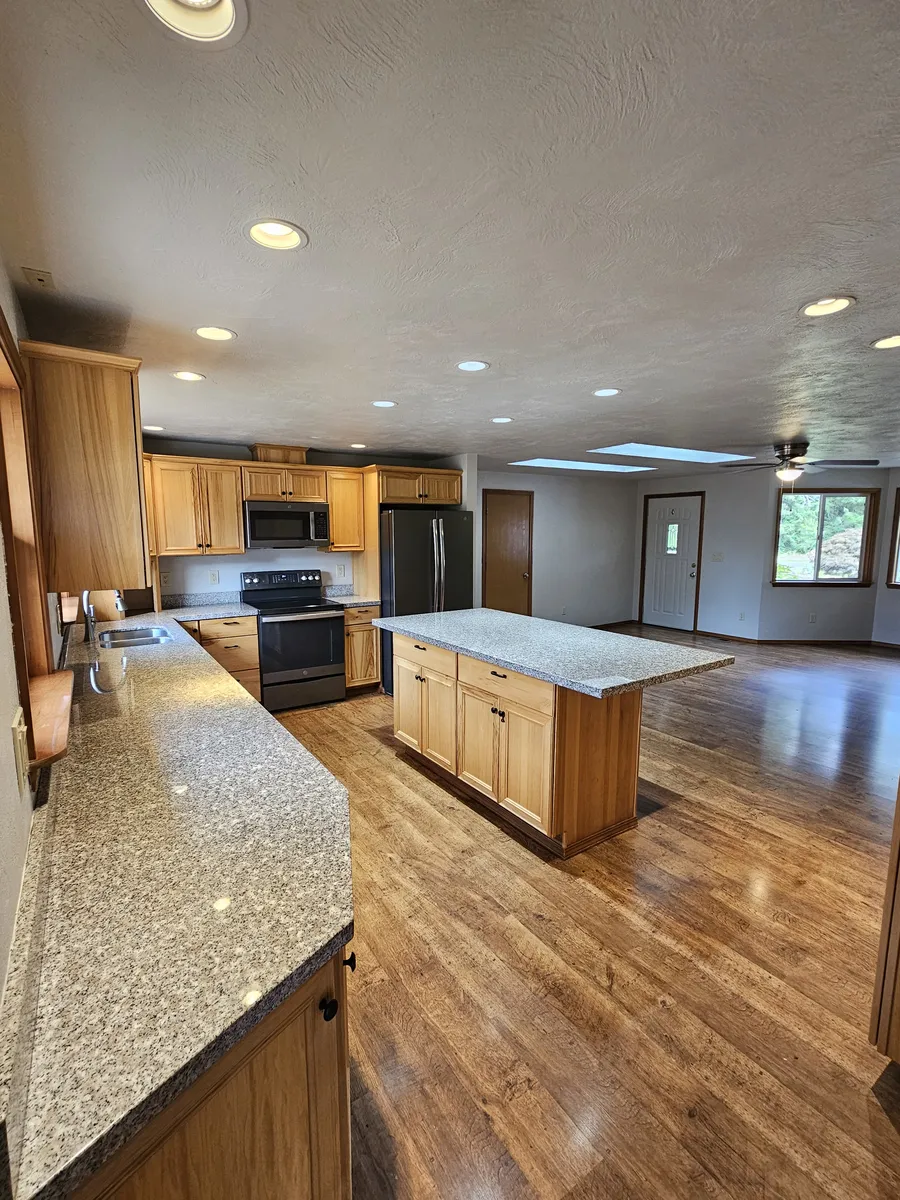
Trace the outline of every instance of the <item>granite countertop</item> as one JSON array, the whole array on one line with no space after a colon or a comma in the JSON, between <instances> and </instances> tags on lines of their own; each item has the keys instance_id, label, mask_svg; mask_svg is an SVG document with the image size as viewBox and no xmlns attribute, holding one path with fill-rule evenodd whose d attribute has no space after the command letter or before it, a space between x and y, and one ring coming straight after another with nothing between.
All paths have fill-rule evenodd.
<instances>
[{"instance_id":1,"label":"granite countertop","mask_svg":"<svg viewBox=\"0 0 900 1200\"><path fill-rule=\"evenodd\" d=\"M326 598L341 605L346 608L359 607L376 606L380 605L380 599L373 599L355 595L328 595Z\"/></svg>"},{"instance_id":2,"label":"granite countertop","mask_svg":"<svg viewBox=\"0 0 900 1200\"><path fill-rule=\"evenodd\" d=\"M238 601L226 602L218 604L206 603L171 609L165 609L160 613L148 613L126 619L132 623L152 625L156 623L156 617L160 615L178 621L185 621L207 619L218 619L242 616L256 616L259 610L255 607Z\"/></svg>"},{"instance_id":3,"label":"granite countertop","mask_svg":"<svg viewBox=\"0 0 900 1200\"><path fill-rule=\"evenodd\" d=\"M19 1144L10 1144L16 1200L64 1196L311 975L353 936L348 803L346 789L180 627L172 610L118 621L114 627L167 625L173 642L128 649L125 679L108 695L91 690L90 653L73 626L66 664L76 672L69 755L52 768L39 852L48 864L40 938L32 938L30 961L38 961L35 1010L16 1053L25 1066L23 1113L3 1112L7 1134L24 1126ZM95 685L112 688L121 678L122 652L102 650ZM191 611L180 619L237 613ZM11 1068L0 1045L0 1067ZM4 1017L0 1032L15 1025Z\"/></svg>"},{"instance_id":4,"label":"granite countertop","mask_svg":"<svg viewBox=\"0 0 900 1200\"><path fill-rule=\"evenodd\" d=\"M732 664L735 657L697 650L667 642L646 639L494 610L482 608L375 619L376 626L568 688L600 698L646 687Z\"/></svg>"}]
</instances>

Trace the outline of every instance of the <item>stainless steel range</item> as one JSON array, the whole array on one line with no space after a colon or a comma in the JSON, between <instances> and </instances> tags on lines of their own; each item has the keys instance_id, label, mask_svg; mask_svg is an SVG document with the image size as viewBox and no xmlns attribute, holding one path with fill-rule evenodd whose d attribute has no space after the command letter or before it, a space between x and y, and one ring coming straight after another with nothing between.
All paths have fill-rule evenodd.
<instances>
[{"instance_id":1,"label":"stainless steel range","mask_svg":"<svg viewBox=\"0 0 900 1200\"><path fill-rule=\"evenodd\" d=\"M242 601L258 608L259 649L262 703L270 712L345 699L344 630L344 611L342 606L323 597L320 570L302 569L293 571L242 573Z\"/></svg>"}]
</instances>

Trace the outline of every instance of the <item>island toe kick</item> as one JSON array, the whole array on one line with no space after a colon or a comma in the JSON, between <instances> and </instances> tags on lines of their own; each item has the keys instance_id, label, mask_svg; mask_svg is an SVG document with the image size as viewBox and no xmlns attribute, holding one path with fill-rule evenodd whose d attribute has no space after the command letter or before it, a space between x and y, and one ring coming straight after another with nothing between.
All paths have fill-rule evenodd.
<instances>
[{"instance_id":1,"label":"island toe kick","mask_svg":"<svg viewBox=\"0 0 900 1200\"><path fill-rule=\"evenodd\" d=\"M475 801L558 857L569 857L636 825L642 694L640 689L597 698L404 636L394 634L394 734L399 742L464 796Z\"/></svg>"}]
</instances>

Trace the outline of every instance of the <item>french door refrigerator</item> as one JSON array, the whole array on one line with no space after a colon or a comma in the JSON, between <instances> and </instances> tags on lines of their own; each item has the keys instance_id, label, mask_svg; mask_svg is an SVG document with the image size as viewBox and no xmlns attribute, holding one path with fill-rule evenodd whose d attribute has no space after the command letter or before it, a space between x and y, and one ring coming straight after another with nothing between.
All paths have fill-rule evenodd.
<instances>
[{"instance_id":1,"label":"french door refrigerator","mask_svg":"<svg viewBox=\"0 0 900 1200\"><path fill-rule=\"evenodd\" d=\"M421 508L384 509L381 514L381 614L385 617L471 608L473 604L473 514L468 511ZM393 695L392 656L392 635L382 630L382 682L386 693Z\"/></svg>"}]
</instances>

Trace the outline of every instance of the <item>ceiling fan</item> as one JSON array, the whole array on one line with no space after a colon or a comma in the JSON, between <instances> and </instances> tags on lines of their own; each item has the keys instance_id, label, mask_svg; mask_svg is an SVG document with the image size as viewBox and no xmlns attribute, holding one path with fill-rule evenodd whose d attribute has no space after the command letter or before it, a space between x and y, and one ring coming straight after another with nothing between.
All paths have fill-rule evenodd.
<instances>
[{"instance_id":1,"label":"ceiling fan","mask_svg":"<svg viewBox=\"0 0 900 1200\"><path fill-rule=\"evenodd\" d=\"M795 441L784 443L777 443L773 445L776 462L740 463L725 464L722 469L752 470L767 469L774 470L779 479L786 482L794 481L806 473L815 474L824 469L845 468L866 468L879 466L880 460L874 459L832 459L810 460L807 456L809 441Z\"/></svg>"}]
</instances>

